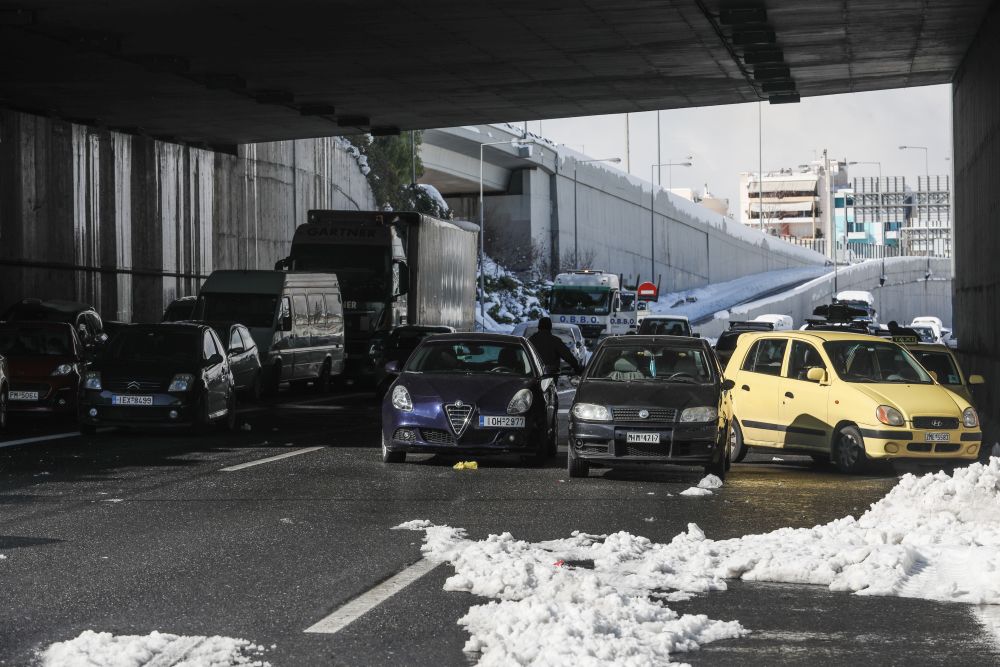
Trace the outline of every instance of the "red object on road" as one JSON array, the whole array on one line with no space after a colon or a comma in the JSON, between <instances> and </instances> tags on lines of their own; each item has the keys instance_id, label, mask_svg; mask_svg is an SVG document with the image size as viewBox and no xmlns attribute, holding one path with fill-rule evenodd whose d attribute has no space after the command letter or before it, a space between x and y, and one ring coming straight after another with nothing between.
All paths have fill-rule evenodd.
<instances>
[{"instance_id":1,"label":"red object on road","mask_svg":"<svg viewBox=\"0 0 1000 667\"><path fill-rule=\"evenodd\" d=\"M658 298L658 290L656 285L651 282L643 282L637 288L637 296L639 300L648 301L656 301Z\"/></svg>"}]
</instances>

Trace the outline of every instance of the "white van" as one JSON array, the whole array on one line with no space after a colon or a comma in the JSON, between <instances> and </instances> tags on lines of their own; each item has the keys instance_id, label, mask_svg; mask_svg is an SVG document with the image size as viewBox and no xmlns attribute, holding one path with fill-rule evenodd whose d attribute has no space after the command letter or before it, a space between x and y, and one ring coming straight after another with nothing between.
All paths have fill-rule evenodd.
<instances>
[{"instance_id":1,"label":"white van","mask_svg":"<svg viewBox=\"0 0 1000 667\"><path fill-rule=\"evenodd\" d=\"M788 331L794 329L792 316L779 314L763 314L756 317L751 321L758 322L772 323L774 331Z\"/></svg>"},{"instance_id":2,"label":"white van","mask_svg":"<svg viewBox=\"0 0 1000 667\"><path fill-rule=\"evenodd\" d=\"M332 377L340 375L344 367L344 326L343 307L338 280L336 274L274 271L245 271L228 270L213 272L201 287L194 317L213 325L239 323L247 327L258 347L266 391L273 394L284 381L300 386L312 380L319 391L328 389Z\"/></svg>"}]
</instances>

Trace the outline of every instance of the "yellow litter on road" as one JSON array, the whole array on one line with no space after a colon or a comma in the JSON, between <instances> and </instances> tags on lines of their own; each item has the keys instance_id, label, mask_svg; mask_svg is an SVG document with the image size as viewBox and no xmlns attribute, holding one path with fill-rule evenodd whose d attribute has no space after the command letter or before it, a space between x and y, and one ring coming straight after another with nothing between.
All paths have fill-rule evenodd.
<instances>
[{"instance_id":1,"label":"yellow litter on road","mask_svg":"<svg viewBox=\"0 0 1000 667\"><path fill-rule=\"evenodd\" d=\"M458 461L453 467L453 469L458 470L478 470L478 463L475 461Z\"/></svg>"}]
</instances>

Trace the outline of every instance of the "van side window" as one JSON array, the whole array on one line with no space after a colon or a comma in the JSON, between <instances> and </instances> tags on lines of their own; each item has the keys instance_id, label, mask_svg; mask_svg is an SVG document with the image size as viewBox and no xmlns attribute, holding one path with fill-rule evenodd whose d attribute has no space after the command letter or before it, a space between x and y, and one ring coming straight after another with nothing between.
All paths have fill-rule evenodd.
<instances>
[{"instance_id":1,"label":"van side window","mask_svg":"<svg viewBox=\"0 0 1000 667\"><path fill-rule=\"evenodd\" d=\"M295 326L307 326L309 322L309 313L305 295L293 295L293 318Z\"/></svg>"},{"instance_id":2,"label":"van side window","mask_svg":"<svg viewBox=\"0 0 1000 667\"><path fill-rule=\"evenodd\" d=\"M325 319L324 314L325 308L322 294L309 294L307 297L309 312L308 317L311 325L321 327L325 325Z\"/></svg>"},{"instance_id":3,"label":"van side window","mask_svg":"<svg viewBox=\"0 0 1000 667\"><path fill-rule=\"evenodd\" d=\"M282 321L291 316L291 302L289 297L285 296L281 298L280 310L278 320L279 328Z\"/></svg>"},{"instance_id":4,"label":"van side window","mask_svg":"<svg viewBox=\"0 0 1000 667\"><path fill-rule=\"evenodd\" d=\"M759 341L755 344L756 350L756 354L753 361L752 372L775 376L780 375L784 354L788 341L785 339L764 339Z\"/></svg>"},{"instance_id":5,"label":"van side window","mask_svg":"<svg viewBox=\"0 0 1000 667\"><path fill-rule=\"evenodd\" d=\"M790 353L788 367L785 377L798 380L806 380L807 373L810 368L820 368L825 369L825 365L818 351L810 344L800 341L793 341Z\"/></svg>"}]
</instances>

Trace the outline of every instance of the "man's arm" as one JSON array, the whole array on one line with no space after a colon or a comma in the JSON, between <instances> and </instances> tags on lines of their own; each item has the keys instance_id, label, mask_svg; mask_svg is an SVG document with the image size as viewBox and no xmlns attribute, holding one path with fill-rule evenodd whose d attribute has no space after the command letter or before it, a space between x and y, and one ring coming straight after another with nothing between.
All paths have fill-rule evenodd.
<instances>
[{"instance_id":1,"label":"man's arm","mask_svg":"<svg viewBox=\"0 0 1000 667\"><path fill-rule=\"evenodd\" d=\"M555 348L559 356L563 360L573 368L575 373L579 374L582 370L579 362L562 340L554 336Z\"/></svg>"}]
</instances>

